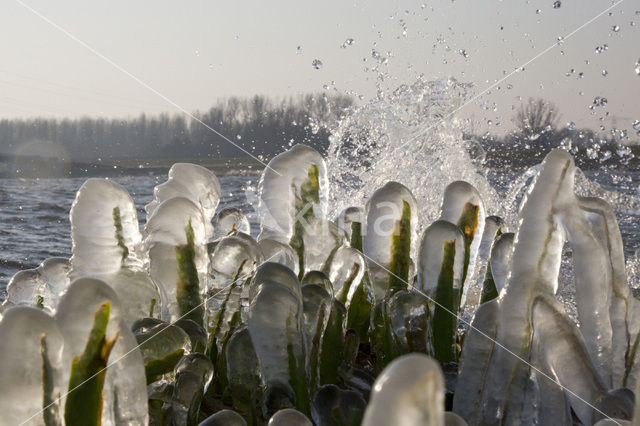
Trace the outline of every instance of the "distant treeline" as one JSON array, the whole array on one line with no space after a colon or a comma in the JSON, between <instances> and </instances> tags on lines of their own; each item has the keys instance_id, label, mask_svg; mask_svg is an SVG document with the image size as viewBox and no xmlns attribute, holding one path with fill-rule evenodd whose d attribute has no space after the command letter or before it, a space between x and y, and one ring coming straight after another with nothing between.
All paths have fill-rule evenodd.
<instances>
[{"instance_id":1,"label":"distant treeline","mask_svg":"<svg viewBox=\"0 0 640 426\"><path fill-rule=\"evenodd\" d=\"M0 120L0 154L39 155L45 156L66 151L70 161L89 161L97 159L149 158L232 157L245 157L245 153L199 122L199 120L256 156L261 155L270 156L281 151L291 143L305 143L325 152L328 145L329 128L353 103L352 98L342 95L309 94L277 100L261 96L246 98L233 97L219 101L209 111L193 113L198 121L182 114L162 114L152 117L144 115L129 119L82 118L76 119L28 119Z\"/></svg>"}]
</instances>

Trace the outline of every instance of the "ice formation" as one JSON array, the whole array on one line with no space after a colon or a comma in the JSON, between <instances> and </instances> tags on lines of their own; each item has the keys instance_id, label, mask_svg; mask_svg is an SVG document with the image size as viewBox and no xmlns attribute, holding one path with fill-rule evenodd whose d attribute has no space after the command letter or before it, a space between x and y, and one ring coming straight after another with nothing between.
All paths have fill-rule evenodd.
<instances>
[{"instance_id":1,"label":"ice formation","mask_svg":"<svg viewBox=\"0 0 640 426\"><path fill-rule=\"evenodd\" d=\"M497 237L491 249L491 253L489 262L491 275L498 294L504 288L508 279L510 262L513 250L514 234L512 233L506 233Z\"/></svg>"},{"instance_id":2,"label":"ice formation","mask_svg":"<svg viewBox=\"0 0 640 426\"><path fill-rule=\"evenodd\" d=\"M2 305L3 311L13 306L23 305L43 308L50 313L54 312L61 294L69 284L69 280L68 276L70 269L70 265L68 259L58 257L46 259L38 268L20 271L14 275L7 285L7 296Z\"/></svg>"},{"instance_id":3,"label":"ice formation","mask_svg":"<svg viewBox=\"0 0 640 426\"><path fill-rule=\"evenodd\" d=\"M460 297L460 306L464 306L466 302L468 291L474 292L472 303L476 304L479 297L479 289L475 286L471 288L475 280L476 261L482 240L485 223L485 210L483 201L477 189L466 181L455 181L448 185L444 192L440 219L456 224L464 234L464 264Z\"/></svg>"},{"instance_id":4,"label":"ice formation","mask_svg":"<svg viewBox=\"0 0 640 426\"><path fill-rule=\"evenodd\" d=\"M250 224L243 212L239 209L232 207L221 209L216 215L214 221L214 231L213 240L226 236L233 231L238 231L247 234L251 234Z\"/></svg>"},{"instance_id":5,"label":"ice formation","mask_svg":"<svg viewBox=\"0 0 640 426\"><path fill-rule=\"evenodd\" d=\"M42 425L48 419L54 424L60 424L62 411L59 398L65 390L61 376L61 371L70 366L62 362L63 336L55 319L38 308L23 306L18 306L7 311L0 323L0 355L2 359L0 366L0 382L4 391L0 400L0 425L12 426L20 424L31 425Z\"/></svg>"},{"instance_id":6,"label":"ice formation","mask_svg":"<svg viewBox=\"0 0 640 426\"><path fill-rule=\"evenodd\" d=\"M247 426L247 423L240 414L232 410L225 409L217 412L209 417L199 424L199 426Z\"/></svg>"},{"instance_id":7,"label":"ice formation","mask_svg":"<svg viewBox=\"0 0 640 426\"><path fill-rule=\"evenodd\" d=\"M154 318L147 318L136 321L133 325L132 329L143 358L146 371L147 381L155 380L164 374L172 371L177 362L185 355L190 353L192 348L191 340L186 332L176 325L170 324Z\"/></svg>"},{"instance_id":8,"label":"ice formation","mask_svg":"<svg viewBox=\"0 0 640 426\"><path fill-rule=\"evenodd\" d=\"M382 299L389 288L392 280L402 278L400 274L393 272L392 261L392 246L394 237L398 237L405 226L409 238L411 256L415 251L417 211L416 200L408 189L398 182L390 182L374 192L366 205L366 232L363 238L363 251L367 260L369 275L371 279L376 300Z\"/></svg>"},{"instance_id":9,"label":"ice formation","mask_svg":"<svg viewBox=\"0 0 640 426\"><path fill-rule=\"evenodd\" d=\"M298 280L289 269L273 263L265 263L258 269L250 290L248 328L260 365L262 378L265 388L265 417L269 417L282 406L294 406L305 412L309 412L309 400L305 367L305 352L303 332L303 313L302 294Z\"/></svg>"},{"instance_id":10,"label":"ice formation","mask_svg":"<svg viewBox=\"0 0 640 426\"><path fill-rule=\"evenodd\" d=\"M64 339L64 347L62 353L62 366L71 366L72 360L84 351L96 311L105 303L110 303L111 312L106 333L109 339L116 339L110 354L103 394L102 424L106 426L123 424L134 425L146 425L148 420L146 380L143 359L135 338L121 314L119 299L114 291L102 281L89 278L83 278L73 281L59 303L55 318ZM62 368L61 383L69 383L70 368Z\"/></svg>"},{"instance_id":11,"label":"ice formation","mask_svg":"<svg viewBox=\"0 0 640 426\"><path fill-rule=\"evenodd\" d=\"M353 206L344 209L337 217L335 221L338 226L343 229L346 233L348 238L351 240L352 234L354 232L361 234L362 232L362 224L364 221L364 209L361 207L357 207Z\"/></svg>"},{"instance_id":12,"label":"ice formation","mask_svg":"<svg viewBox=\"0 0 640 426\"><path fill-rule=\"evenodd\" d=\"M362 426L385 426L389 425L406 426L411 426L419 424L444 426L444 379L439 365L433 360L422 354L410 354L398 358L388 365L376 380L370 400L364 415Z\"/></svg>"},{"instance_id":13,"label":"ice formation","mask_svg":"<svg viewBox=\"0 0 640 426\"><path fill-rule=\"evenodd\" d=\"M289 150L273 158L264 170L260 180L258 190L261 227L259 239L268 238L274 238L287 244L294 235L296 223L308 213L320 219L325 219L327 211L328 185L325 161L318 152L304 145L298 144Z\"/></svg>"},{"instance_id":14,"label":"ice formation","mask_svg":"<svg viewBox=\"0 0 640 426\"><path fill-rule=\"evenodd\" d=\"M71 262L72 268L71 277L75 278L86 275L99 275L116 273L123 267L142 267L145 259L142 247L142 237L139 230L136 208L126 189L116 183L106 179L93 178L86 181L78 191L70 212L71 234L73 245Z\"/></svg>"},{"instance_id":15,"label":"ice formation","mask_svg":"<svg viewBox=\"0 0 640 426\"><path fill-rule=\"evenodd\" d=\"M459 227L450 222L443 220L438 220L430 225L425 231L422 237L419 250L418 261L418 288L427 295L434 296L445 255L445 244L453 241L454 247L453 282L453 288L458 298L461 296L461 290L463 274L465 250L464 241L465 237Z\"/></svg>"},{"instance_id":16,"label":"ice formation","mask_svg":"<svg viewBox=\"0 0 640 426\"><path fill-rule=\"evenodd\" d=\"M353 425L360 424L366 406L366 402L359 392L351 390L344 390L335 385L331 384L322 386L316 393L312 405L312 416L313 420L317 426L329 426L337 424Z\"/></svg>"},{"instance_id":17,"label":"ice formation","mask_svg":"<svg viewBox=\"0 0 640 426\"><path fill-rule=\"evenodd\" d=\"M327 220L327 171L320 154L299 144L271 161L260 182L260 237L254 240L246 217L234 207L220 211L211 226L221 191L214 174L196 165L178 164L171 169L168 182L156 188L142 240L134 204L124 189L108 180L90 179L79 190L71 212L73 259L52 258L11 278L0 324L0 424L85 424L85 414L105 425L161 423L216 425L275 424L362 425L623 424L640 420L640 408L633 416L633 389L638 390L638 343L640 339L640 308L629 287L620 231L612 208L602 199L584 197L573 182L577 171L568 153L555 151L517 182L513 203L522 199L518 222L507 218L515 233L506 232L504 220L487 214L476 187L461 180L444 187L439 220L435 206L419 206L409 189L400 183L376 181L375 190L365 207L350 206L357 198L342 199L343 209L334 222ZM558 300L560 263L565 270L569 264L575 292L577 327Z\"/></svg>"},{"instance_id":18,"label":"ice formation","mask_svg":"<svg viewBox=\"0 0 640 426\"><path fill-rule=\"evenodd\" d=\"M638 302L632 298L619 265L623 264L619 232L608 207L602 201L582 199L574 195L573 186L575 168L572 157L563 151L552 151L545 159L520 212L520 226L515 237L508 281L499 298L480 306L466 338L454 401L454 410L471 424L519 424L523 422L547 422L551 419L563 419L567 422L570 407L583 424L591 424L603 416L626 418L631 415L628 397L616 388L635 384L635 354L632 349L639 324L635 318ZM593 318L576 328L555 298L562 248L566 237L574 250L574 265L577 291L583 294L577 299L578 311L588 309ZM612 271L619 271L617 280L611 279ZM626 338L615 340L614 334L623 334ZM612 323L620 327L613 334ZM600 243L596 238L597 234L603 237Z\"/></svg>"},{"instance_id":19,"label":"ice formation","mask_svg":"<svg viewBox=\"0 0 640 426\"><path fill-rule=\"evenodd\" d=\"M70 213L71 235L73 244L70 275L71 279L87 276L96 277L108 283L116 292L122 302L123 313L129 325L141 317L148 315L151 308L160 298L156 285L150 278L145 269L147 258L142 246L142 238L139 228L136 209L132 199L123 187L106 179L89 179L82 186L77 194Z\"/></svg>"},{"instance_id":20,"label":"ice formation","mask_svg":"<svg viewBox=\"0 0 640 426\"><path fill-rule=\"evenodd\" d=\"M172 423L178 425L187 425L196 424L199 416L200 406L203 396L211 381L214 367L211 361L206 355L199 353L194 353L182 357L175 367L174 373L175 377L175 384L171 400L172 412Z\"/></svg>"},{"instance_id":21,"label":"ice formation","mask_svg":"<svg viewBox=\"0 0 640 426\"><path fill-rule=\"evenodd\" d=\"M147 215L147 221L149 221L158 207L164 202L172 198L181 197L188 199L200 209L205 222L205 230L207 240L213 236L213 227L211 223L220 199L221 191L219 181L213 172L204 167L198 165L187 163L176 163L170 169L168 175L168 180L164 183L155 187L153 201L148 204L145 208Z\"/></svg>"},{"instance_id":22,"label":"ice formation","mask_svg":"<svg viewBox=\"0 0 640 426\"><path fill-rule=\"evenodd\" d=\"M248 287L247 283L255 270L264 260L261 248L251 236L234 230L231 234L219 240L214 251L210 256L209 271L210 280L207 301L206 301L209 332L215 336L218 345L222 344L224 337L229 331L234 315L239 312L242 298Z\"/></svg>"},{"instance_id":23,"label":"ice formation","mask_svg":"<svg viewBox=\"0 0 640 426\"><path fill-rule=\"evenodd\" d=\"M281 409L273 415L268 422L268 426L313 426L310 420L302 413L294 409Z\"/></svg>"},{"instance_id":24,"label":"ice formation","mask_svg":"<svg viewBox=\"0 0 640 426\"><path fill-rule=\"evenodd\" d=\"M175 197L162 202L154 211L145 227L147 235L145 244L149 257L149 271L151 277L160 290L163 308L162 317L166 319L176 319L184 315L203 321L203 309L199 295L206 293L208 280L208 257L205 244L207 240L205 221L200 208L187 198Z\"/></svg>"}]
</instances>

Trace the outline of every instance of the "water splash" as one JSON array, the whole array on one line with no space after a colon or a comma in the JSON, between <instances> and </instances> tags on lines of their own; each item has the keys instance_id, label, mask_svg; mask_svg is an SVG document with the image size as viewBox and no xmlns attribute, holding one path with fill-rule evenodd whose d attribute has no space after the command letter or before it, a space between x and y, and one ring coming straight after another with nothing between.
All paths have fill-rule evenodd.
<instances>
[{"instance_id":1,"label":"water splash","mask_svg":"<svg viewBox=\"0 0 640 426\"><path fill-rule=\"evenodd\" d=\"M415 196L418 204L418 233L422 232L425 226L438 218L441 201L446 185L455 180L465 180L479 189L490 213L498 205L496 192L489 183L482 169L469 152L469 141L465 141L463 136L464 126L453 113L462 105L467 97L469 85L460 83L451 77L434 81L419 79L411 85L403 85L384 98L372 100L342 120L331 136L327 162L331 185L330 202L332 218L346 207L365 204L367 197L390 180L397 181L408 187Z\"/></svg>"}]
</instances>

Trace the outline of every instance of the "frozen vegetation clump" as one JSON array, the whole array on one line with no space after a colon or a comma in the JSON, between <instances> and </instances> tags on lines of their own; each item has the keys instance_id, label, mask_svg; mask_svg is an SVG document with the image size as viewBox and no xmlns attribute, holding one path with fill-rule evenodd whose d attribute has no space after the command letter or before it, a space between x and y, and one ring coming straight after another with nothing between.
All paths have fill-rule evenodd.
<instances>
[{"instance_id":1,"label":"frozen vegetation clump","mask_svg":"<svg viewBox=\"0 0 640 426\"><path fill-rule=\"evenodd\" d=\"M640 304L633 296L614 209L601 198L587 197L573 185L577 170L569 153L554 150L517 184L522 199L515 228L496 215L475 186L465 181L440 182L437 205L422 206L403 182L383 181L368 193L366 204L354 197L338 210L331 206L325 159L309 147L298 145L274 158L263 172L259 187L260 232L256 239L242 210L218 207L221 189L213 172L191 164L175 164L166 183L156 186L143 233L139 228L134 204L124 188L106 179L90 179L80 188L71 211L72 259L52 258L33 270L20 271L10 281L0 323L0 425L286 425L351 426L360 425L575 425L638 424L640 416L634 396L639 385ZM562 255L570 248L575 293L576 324L558 299ZM342 211L331 221L328 211Z\"/></svg>"}]
</instances>

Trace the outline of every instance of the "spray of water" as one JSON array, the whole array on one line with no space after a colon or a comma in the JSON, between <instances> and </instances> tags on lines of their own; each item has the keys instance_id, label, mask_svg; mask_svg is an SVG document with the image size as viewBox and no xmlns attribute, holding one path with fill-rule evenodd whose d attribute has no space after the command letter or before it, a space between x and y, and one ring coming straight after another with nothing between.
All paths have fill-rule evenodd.
<instances>
[{"instance_id":1,"label":"spray of water","mask_svg":"<svg viewBox=\"0 0 640 426\"><path fill-rule=\"evenodd\" d=\"M367 198L377 189L390 180L400 182L411 190L418 202L419 232L438 217L443 193L446 185L455 180L466 180L480 190L490 211L496 203L496 192L489 183L478 161L470 155L469 142L463 139L464 125L455 116L449 117L450 113L463 103L470 87L450 78L433 81L418 80L410 85L402 85L390 94L373 100L355 110L341 121L331 137L328 158L328 167L331 186L331 204L334 216L347 206L364 205Z\"/></svg>"}]
</instances>

